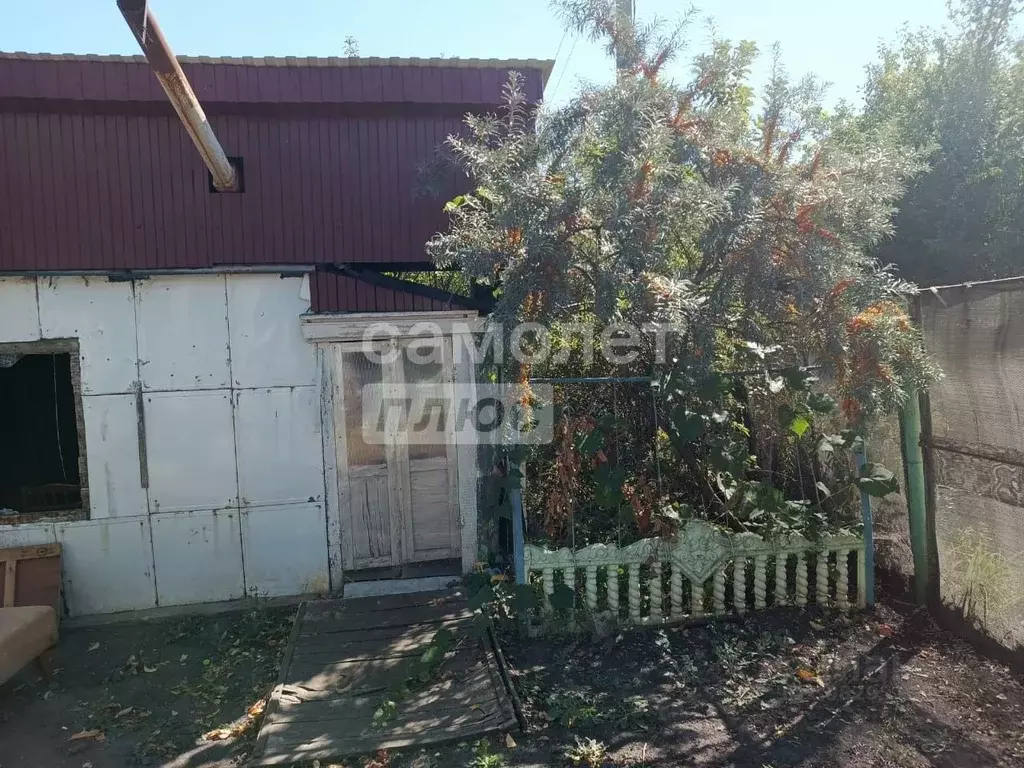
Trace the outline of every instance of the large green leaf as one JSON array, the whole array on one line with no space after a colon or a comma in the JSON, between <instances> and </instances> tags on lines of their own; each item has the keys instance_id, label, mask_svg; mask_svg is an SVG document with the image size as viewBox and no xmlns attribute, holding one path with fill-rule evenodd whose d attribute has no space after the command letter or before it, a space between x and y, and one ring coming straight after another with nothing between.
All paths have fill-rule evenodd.
<instances>
[{"instance_id":1,"label":"large green leaf","mask_svg":"<svg viewBox=\"0 0 1024 768\"><path fill-rule=\"evenodd\" d=\"M782 369L779 374L786 382L789 387L796 391L807 391L811 383L816 381L816 377L804 369L794 366Z\"/></svg>"},{"instance_id":2,"label":"large green leaf","mask_svg":"<svg viewBox=\"0 0 1024 768\"><path fill-rule=\"evenodd\" d=\"M683 406L679 406L672 411L671 417L671 425L678 439L685 442L691 442L700 438L706 430L706 420L701 414L688 410Z\"/></svg>"},{"instance_id":3,"label":"large green leaf","mask_svg":"<svg viewBox=\"0 0 1024 768\"><path fill-rule=\"evenodd\" d=\"M863 465L859 476L856 481L859 488L872 496L880 498L899 490L899 483L893 472L881 465L868 462Z\"/></svg>"}]
</instances>

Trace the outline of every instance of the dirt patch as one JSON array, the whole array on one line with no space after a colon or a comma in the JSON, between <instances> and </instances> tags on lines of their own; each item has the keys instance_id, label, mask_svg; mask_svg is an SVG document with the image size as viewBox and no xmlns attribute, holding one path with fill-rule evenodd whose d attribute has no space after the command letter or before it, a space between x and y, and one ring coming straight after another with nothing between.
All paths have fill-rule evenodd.
<instances>
[{"instance_id":1,"label":"dirt patch","mask_svg":"<svg viewBox=\"0 0 1024 768\"><path fill-rule=\"evenodd\" d=\"M847 616L788 611L686 629L639 631L598 640L576 637L528 641L507 634L502 643L532 728L529 732L480 743L343 761L348 768L411 768L533 766L685 766L895 768L1017 766L1024 764L1024 684L1004 666L986 659L924 617L881 607L874 614ZM251 747L255 721L246 712L272 688L292 613L257 610L242 614L71 631L61 639L58 680L48 688L27 674L0 690L0 767L5 768L119 768L137 765L224 767L239 764ZM202 735L226 726L225 741L203 741ZM101 730L104 741L70 736Z\"/></svg>"},{"instance_id":2,"label":"dirt patch","mask_svg":"<svg viewBox=\"0 0 1024 768\"><path fill-rule=\"evenodd\" d=\"M294 610L271 610L256 601L247 609L237 613L133 624L120 624L63 632L58 648L56 678L48 686L30 669L0 688L0 767L84 768L118 768L137 765L226 766L239 764L251 747L262 701L276 681L279 661L289 634Z\"/></svg>"},{"instance_id":3,"label":"dirt patch","mask_svg":"<svg viewBox=\"0 0 1024 768\"><path fill-rule=\"evenodd\" d=\"M539 766L685 766L894 768L1018 766L1024 762L1024 686L1006 667L978 656L971 648L918 615L902 615L883 607L871 615L842 616L790 611L687 629L642 631L601 640L525 641L506 636L503 645L534 730L527 734L512 733L512 749L500 739L488 744L463 744L443 750L389 756L393 768ZM383 764L378 756L348 763L352 766Z\"/></svg>"}]
</instances>

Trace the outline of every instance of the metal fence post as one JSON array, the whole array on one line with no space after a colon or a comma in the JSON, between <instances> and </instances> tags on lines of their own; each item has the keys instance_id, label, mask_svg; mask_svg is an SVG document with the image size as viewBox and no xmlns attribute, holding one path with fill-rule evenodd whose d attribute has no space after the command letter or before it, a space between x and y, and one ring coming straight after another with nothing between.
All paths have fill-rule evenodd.
<instances>
[{"instance_id":1,"label":"metal fence post","mask_svg":"<svg viewBox=\"0 0 1024 768\"><path fill-rule=\"evenodd\" d=\"M902 452L904 457L907 481L907 501L911 544L915 575L915 594L918 604L925 605L928 599L929 579L929 546L925 475L921 441L921 412L917 390L907 392L906 402L900 414Z\"/></svg>"},{"instance_id":2,"label":"metal fence post","mask_svg":"<svg viewBox=\"0 0 1024 768\"><path fill-rule=\"evenodd\" d=\"M865 598L866 606L870 608L875 605L875 563L873 533L873 513L870 496L866 491L860 490L860 497L863 525L865 592ZM859 475L867 462L866 445L863 450L855 453L856 466Z\"/></svg>"},{"instance_id":3,"label":"metal fence post","mask_svg":"<svg viewBox=\"0 0 1024 768\"><path fill-rule=\"evenodd\" d=\"M510 498L512 519L513 551L515 578L517 584L526 584L525 559L525 548L523 515L522 492L521 488L512 488L510 492Z\"/></svg>"}]
</instances>

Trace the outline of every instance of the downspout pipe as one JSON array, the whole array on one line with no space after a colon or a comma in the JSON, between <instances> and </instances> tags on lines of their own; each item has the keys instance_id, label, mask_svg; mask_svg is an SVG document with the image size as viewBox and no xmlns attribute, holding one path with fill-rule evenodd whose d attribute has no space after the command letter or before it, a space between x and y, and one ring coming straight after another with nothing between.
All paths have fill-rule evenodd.
<instances>
[{"instance_id":1,"label":"downspout pipe","mask_svg":"<svg viewBox=\"0 0 1024 768\"><path fill-rule=\"evenodd\" d=\"M211 174L214 186L220 192L238 191L238 177L177 60L148 6L147 0L117 0L117 5L141 48L152 69Z\"/></svg>"}]
</instances>

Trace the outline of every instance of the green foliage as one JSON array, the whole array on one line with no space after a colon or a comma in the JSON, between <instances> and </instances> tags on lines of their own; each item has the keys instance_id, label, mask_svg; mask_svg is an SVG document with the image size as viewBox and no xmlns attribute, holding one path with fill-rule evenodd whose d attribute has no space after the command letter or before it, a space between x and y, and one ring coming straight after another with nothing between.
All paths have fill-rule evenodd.
<instances>
[{"instance_id":1,"label":"green foliage","mask_svg":"<svg viewBox=\"0 0 1024 768\"><path fill-rule=\"evenodd\" d=\"M489 740L485 738L477 742L474 748L474 753L473 757L468 764L469 768L503 768L506 764L504 756L498 753L492 751Z\"/></svg>"},{"instance_id":2,"label":"green foliage","mask_svg":"<svg viewBox=\"0 0 1024 768\"><path fill-rule=\"evenodd\" d=\"M390 688L387 695L374 712L372 721L375 727L381 728L393 720L398 710L398 704L414 692L429 686L436 678L443 664L453 650L455 642L455 634L449 629L443 628L437 631L421 655L412 659L407 665L404 673Z\"/></svg>"},{"instance_id":3,"label":"green foliage","mask_svg":"<svg viewBox=\"0 0 1024 768\"><path fill-rule=\"evenodd\" d=\"M1024 154L1024 41L1015 33L1013 22L1020 8L1019 0L962 0L950 4L951 29L905 31L897 46L882 45L878 62L868 68L865 123L875 129L890 132L900 140L929 151L930 172L915 179L898 211L896 236L878 247L879 258L897 264L904 275L926 286L1024 274L1024 250Z\"/></svg>"},{"instance_id":4,"label":"green foliage","mask_svg":"<svg viewBox=\"0 0 1024 768\"><path fill-rule=\"evenodd\" d=\"M892 232L892 214L906 186L924 166L925 149L913 150L888 122L860 119L845 108L825 110L821 82L789 79L775 50L769 85L756 103L747 76L758 52L752 43L713 39L708 49L693 56L689 80L675 84L660 75L665 62L681 53L691 17L672 28L616 25L612 0L564 0L557 4L570 27L603 43L622 65L615 84L586 86L564 107L535 112L528 104L519 75L510 77L501 114L467 117L467 132L446 141L453 162L477 187L447 204L450 226L426 245L438 268L457 269L468 283L489 286L497 299L492 316L509 334L514 323L528 319L558 330L579 319L668 326L665 360L655 362L651 341L642 342L640 369L658 379L658 403L625 425L599 423L618 414L614 386L560 410L555 445L543 460L529 459L544 529L553 540L565 545L570 518L580 534L578 509L601 521L601 533L663 534L670 518L696 514L732 528L770 532L782 527L810 534L852 524L857 488L849 455L830 440L821 458L822 438L844 426L860 429L878 415L898 409L908 388L926 386L936 375L901 304L914 286L897 278L871 255ZM790 459L757 465L758 428ZM572 374L622 374L619 366L575 365ZM519 381L539 371L512 362L506 380ZM574 364L588 355L561 338ZM573 539L581 547L597 533L596 526ZM766 410L781 430L760 417ZM630 440L632 457L619 445ZM806 369L812 359L821 373Z\"/></svg>"}]
</instances>

